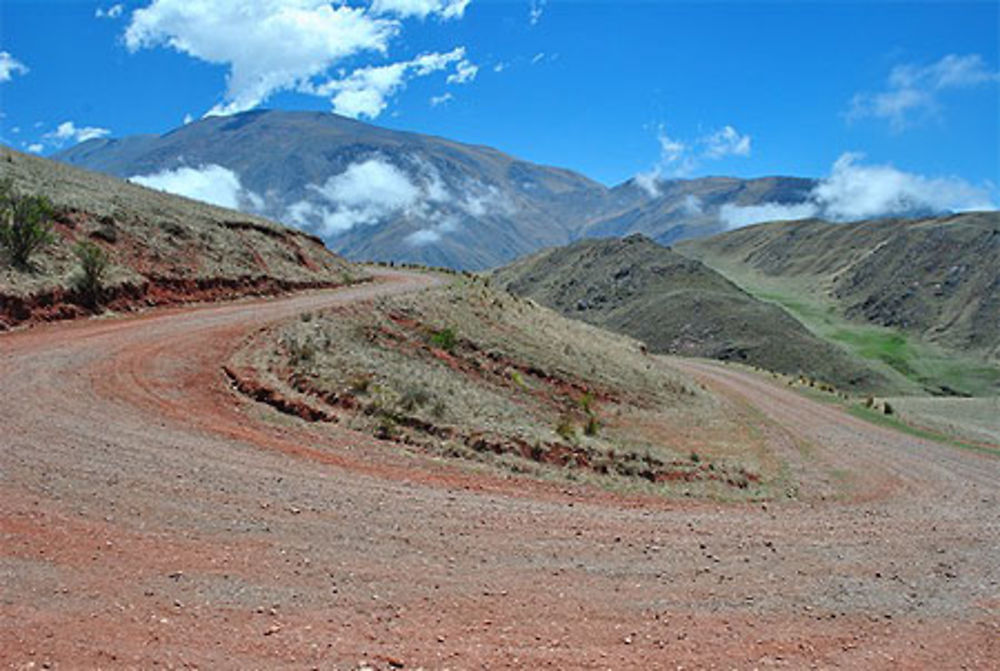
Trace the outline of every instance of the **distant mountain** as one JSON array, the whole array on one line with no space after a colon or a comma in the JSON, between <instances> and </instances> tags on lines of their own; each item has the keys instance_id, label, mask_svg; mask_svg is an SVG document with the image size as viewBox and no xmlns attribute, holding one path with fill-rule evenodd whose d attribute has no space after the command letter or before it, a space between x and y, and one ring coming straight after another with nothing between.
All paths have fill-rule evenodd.
<instances>
[{"instance_id":1,"label":"distant mountain","mask_svg":"<svg viewBox=\"0 0 1000 671\"><path fill-rule=\"evenodd\" d=\"M887 219L841 224L812 220L770 223L747 227L711 238L687 241L678 246L682 253L725 271L730 276L743 276L748 271L795 286L801 299L811 293L849 319L897 329L954 350L982 354L1000 364L1000 212L974 212L957 215L913 220Z\"/></svg>"},{"instance_id":2,"label":"distant mountain","mask_svg":"<svg viewBox=\"0 0 1000 671\"><path fill-rule=\"evenodd\" d=\"M707 236L726 231L731 227L721 215L724 207L748 207L766 204L777 205L792 205L805 202L817 184L816 180L791 177L767 177L747 180L728 177L707 177L696 179L660 180L643 187L634 179L612 189L613 201L626 206L621 212L604 216L584 226L578 235L588 237L618 237L634 233L642 233L665 245L687 238Z\"/></svg>"},{"instance_id":3,"label":"distant mountain","mask_svg":"<svg viewBox=\"0 0 1000 671\"><path fill-rule=\"evenodd\" d=\"M662 242L723 231L718 212L724 204L750 205L804 199L813 182L794 178L665 180L642 187L633 180L612 189L571 171L529 163L488 147L463 144L441 138L386 129L328 113L257 110L229 117L208 117L162 135L90 140L55 156L61 161L126 178L144 177L143 184L170 188L187 187L189 194L224 195L223 203L294 225L321 236L332 249L354 259L402 260L471 269L492 267L547 246L565 244L581 237L614 236L641 231Z\"/></svg>"},{"instance_id":4,"label":"distant mountain","mask_svg":"<svg viewBox=\"0 0 1000 671\"><path fill-rule=\"evenodd\" d=\"M58 155L59 160L124 177L159 175L151 184L177 179L198 180L202 167L219 166L232 172L241 190L236 205L305 229L323 237L331 248L354 258L405 260L471 268L491 266L544 246L566 242L584 219L608 207L608 189L572 171L530 164L487 147L465 145L440 138L385 129L328 113L268 111L253 111L230 117L208 117L163 135L91 140Z\"/></svg>"},{"instance_id":5,"label":"distant mountain","mask_svg":"<svg viewBox=\"0 0 1000 671\"><path fill-rule=\"evenodd\" d=\"M758 300L701 262L684 257L639 234L622 239L584 240L565 247L548 249L493 272L495 284L513 293L529 297L564 314L644 341L653 352L705 357L745 362L775 371L821 379L846 389L867 390L879 386L881 377L837 347L818 338L778 306Z\"/></svg>"}]
</instances>

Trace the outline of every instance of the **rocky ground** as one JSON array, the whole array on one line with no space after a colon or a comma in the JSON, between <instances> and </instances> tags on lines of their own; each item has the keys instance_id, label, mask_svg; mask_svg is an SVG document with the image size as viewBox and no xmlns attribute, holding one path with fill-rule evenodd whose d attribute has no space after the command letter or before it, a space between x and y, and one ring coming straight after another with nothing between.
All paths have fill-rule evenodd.
<instances>
[{"instance_id":1,"label":"rocky ground","mask_svg":"<svg viewBox=\"0 0 1000 671\"><path fill-rule=\"evenodd\" d=\"M341 422L304 421L235 390L223 367L255 335L301 313L337 309L433 283L433 278L396 273L365 286L250 303L168 310L127 319L84 321L0 335L0 426L0 664L13 668L904 668L994 668L1000 655L1000 461L995 453L955 449L876 427L752 373L716 364L670 359L662 363L679 379L698 380L738 427L751 416L769 452L783 460L798 486L793 496L753 502L681 499L478 467L348 428Z\"/></svg>"}]
</instances>

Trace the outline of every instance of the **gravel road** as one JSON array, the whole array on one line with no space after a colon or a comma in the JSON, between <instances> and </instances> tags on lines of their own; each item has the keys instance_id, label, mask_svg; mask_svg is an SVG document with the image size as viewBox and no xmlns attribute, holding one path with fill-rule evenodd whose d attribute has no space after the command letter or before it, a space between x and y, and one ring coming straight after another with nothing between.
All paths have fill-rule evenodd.
<instances>
[{"instance_id":1,"label":"gravel road","mask_svg":"<svg viewBox=\"0 0 1000 671\"><path fill-rule=\"evenodd\" d=\"M1000 668L1000 457L941 446L868 424L749 372L701 361L669 360L670 364L771 421L768 438L800 485L794 499L751 505L647 498L482 472L410 452L343 429L276 416L231 391L220 366L255 330L298 313L432 285L430 276L384 271L374 284L271 300L158 311L138 317L92 320L0 335L0 665L12 668L557 668L904 668Z\"/></svg>"}]
</instances>

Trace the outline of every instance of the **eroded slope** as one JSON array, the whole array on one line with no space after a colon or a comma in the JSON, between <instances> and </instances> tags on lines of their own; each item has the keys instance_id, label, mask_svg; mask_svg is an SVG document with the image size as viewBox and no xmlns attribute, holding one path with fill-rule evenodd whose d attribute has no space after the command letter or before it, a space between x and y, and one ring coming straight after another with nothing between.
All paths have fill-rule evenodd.
<instances>
[{"instance_id":1,"label":"eroded slope","mask_svg":"<svg viewBox=\"0 0 1000 671\"><path fill-rule=\"evenodd\" d=\"M18 193L47 196L53 203L55 242L33 256L31 271L18 270L0 259L0 324L15 324L26 320L70 317L87 311L73 289L78 267L73 245L85 239L99 246L110 257L112 265L103 300L111 307L250 293L268 293L297 287L328 286L350 281L361 274L351 265L326 249L319 239L260 218L155 191L112 178L0 147L0 179L10 179Z\"/></svg>"}]
</instances>

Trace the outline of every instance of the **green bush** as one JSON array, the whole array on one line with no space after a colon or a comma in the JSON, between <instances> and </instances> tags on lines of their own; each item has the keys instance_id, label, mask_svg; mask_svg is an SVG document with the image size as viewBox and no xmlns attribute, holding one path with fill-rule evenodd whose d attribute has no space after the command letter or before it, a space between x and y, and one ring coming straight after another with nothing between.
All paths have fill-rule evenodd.
<instances>
[{"instance_id":1,"label":"green bush","mask_svg":"<svg viewBox=\"0 0 1000 671\"><path fill-rule=\"evenodd\" d=\"M30 257L42 247L54 241L50 222L53 212L52 203L45 196L29 196L17 194L14 190L10 180L0 181L0 244L4 249L15 267L26 269L30 268Z\"/></svg>"},{"instance_id":2,"label":"green bush","mask_svg":"<svg viewBox=\"0 0 1000 671\"><path fill-rule=\"evenodd\" d=\"M104 282L110 263L108 256L101 247L91 241L81 241L76 244L73 250L80 263L80 273L76 280L76 287L86 302L92 306L97 306L100 301Z\"/></svg>"},{"instance_id":3,"label":"green bush","mask_svg":"<svg viewBox=\"0 0 1000 671\"><path fill-rule=\"evenodd\" d=\"M437 347L448 352L452 352L457 344L457 337L453 329L448 327L440 331L435 332L431 338L431 343Z\"/></svg>"}]
</instances>

